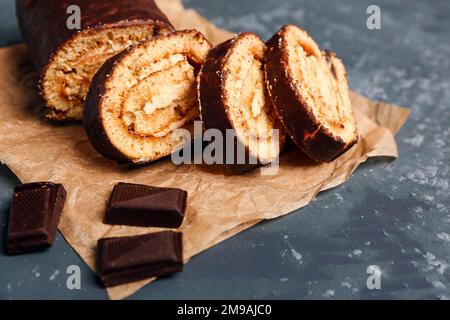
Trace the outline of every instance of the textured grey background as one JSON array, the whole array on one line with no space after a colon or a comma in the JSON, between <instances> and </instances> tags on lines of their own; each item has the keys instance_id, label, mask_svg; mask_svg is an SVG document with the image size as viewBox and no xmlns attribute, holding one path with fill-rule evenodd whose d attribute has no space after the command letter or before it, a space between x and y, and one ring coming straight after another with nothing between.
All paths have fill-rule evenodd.
<instances>
[{"instance_id":1,"label":"textured grey background","mask_svg":"<svg viewBox=\"0 0 450 320\"><path fill-rule=\"evenodd\" d=\"M372 160L358 170L347 184L322 194L308 207L277 220L263 223L213 248L193 259L182 274L160 280L138 292L132 299L181 299L276 298L303 299L411 298L444 299L450 297L450 190L449 186L450 94L450 2L445 0L420 1L416 0L383 1L341 0L337 1L299 0L186 0L185 4L196 9L222 27L235 31L253 31L267 39L284 23L295 23L307 29L323 48L332 48L346 63L352 88L370 97L412 107L412 116L398 136L400 159L394 162L384 159ZM59 235L53 248L47 252L19 257L8 257L0 251L0 298L15 299L24 298L97 299L107 298L104 290L100 289L94 275ZM0 0L0 46L21 42L13 12L13 0ZM3 247L12 187L19 182L6 168L2 168L0 178L0 242ZM382 10L382 30L370 31L366 28L366 10L369 4L378 4ZM66 267L73 264L82 268L82 291L66 290ZM382 290L370 291L366 288L366 267L378 264L382 270Z\"/></svg>"}]
</instances>

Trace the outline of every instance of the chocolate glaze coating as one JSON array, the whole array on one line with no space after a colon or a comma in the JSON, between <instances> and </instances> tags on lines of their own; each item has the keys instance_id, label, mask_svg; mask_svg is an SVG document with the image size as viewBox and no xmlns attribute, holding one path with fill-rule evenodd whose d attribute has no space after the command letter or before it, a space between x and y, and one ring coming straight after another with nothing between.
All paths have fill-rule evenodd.
<instances>
[{"instance_id":1,"label":"chocolate glaze coating","mask_svg":"<svg viewBox=\"0 0 450 320\"><path fill-rule=\"evenodd\" d=\"M350 149L353 145L357 143L357 139L350 144L346 144L340 137L335 135L321 125L300 95L292 84L294 81L290 75L286 70L288 63L287 53L285 49L286 45L283 40L283 32L286 32L284 27L267 42L266 63L266 79L269 93L276 111L281 121L292 139L308 156L317 161L322 162L327 162L332 161ZM312 135L312 138L304 138ZM327 52L328 56L333 53Z\"/></svg>"},{"instance_id":2,"label":"chocolate glaze coating","mask_svg":"<svg viewBox=\"0 0 450 320\"><path fill-rule=\"evenodd\" d=\"M16 0L16 12L21 32L26 43L28 44L32 60L38 72L42 73L51 60L52 56L68 41L77 34L89 29L98 29L116 27L123 25L143 24L156 25L163 29L173 29L168 19L160 10L153 0L123 0L119 1L99 0ZM78 5L81 10L81 30L70 30L66 25L68 17L67 8L72 5Z\"/></svg>"},{"instance_id":3,"label":"chocolate glaze coating","mask_svg":"<svg viewBox=\"0 0 450 320\"><path fill-rule=\"evenodd\" d=\"M234 48L237 39L236 37L216 46L211 50L201 70L199 77L199 97L201 108L201 116L205 129L218 129L225 137L226 130L234 130L233 124L228 116L226 102L223 98L225 95L225 89L224 85L227 75L224 71L228 53ZM235 164L228 164L226 165L230 172L237 174L242 174L264 165L257 158L257 164L237 164L237 156L235 151ZM239 146L245 149L245 158L249 163L250 152L248 146ZM238 146L241 142L234 140L234 150L237 150ZM224 141L223 150L226 150L226 141ZM226 161L226 153L223 160Z\"/></svg>"}]
</instances>

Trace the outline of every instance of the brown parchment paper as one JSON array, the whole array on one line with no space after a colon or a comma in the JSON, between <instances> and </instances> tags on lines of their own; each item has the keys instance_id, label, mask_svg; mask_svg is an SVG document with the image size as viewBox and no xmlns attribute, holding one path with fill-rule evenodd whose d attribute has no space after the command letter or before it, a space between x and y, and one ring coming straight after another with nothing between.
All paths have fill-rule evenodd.
<instances>
[{"instance_id":1,"label":"brown parchment paper","mask_svg":"<svg viewBox=\"0 0 450 320\"><path fill-rule=\"evenodd\" d=\"M184 234L184 254L186 262L193 256L263 220L282 216L308 204L318 192L334 187L346 181L355 169L370 157L381 156L398 157L394 136L408 117L408 110L389 104L371 101L353 92L351 97L356 113L361 137L359 144L331 164L317 164L307 159L295 148L285 151L281 159L281 168L276 176L262 176L258 170L244 176L231 176L222 168L190 165L174 166L169 159L138 169L125 169L103 158L94 151L80 125L56 125L49 122L42 116L41 102L35 90L37 79L27 58L27 48L23 45L0 49L0 161L8 166L22 182L47 181L62 182L69 193L59 228L66 240L91 268L95 268L95 252L97 240L103 237L137 235L159 230L154 228L113 227L102 224L106 202L113 187L118 182L129 182L186 189L189 193L187 217L181 229ZM220 30L192 10L185 10L179 0L161 0L156 1L178 29L197 28L216 44L230 37L230 33ZM110 299L123 299L155 279L150 279L108 289Z\"/></svg>"}]
</instances>

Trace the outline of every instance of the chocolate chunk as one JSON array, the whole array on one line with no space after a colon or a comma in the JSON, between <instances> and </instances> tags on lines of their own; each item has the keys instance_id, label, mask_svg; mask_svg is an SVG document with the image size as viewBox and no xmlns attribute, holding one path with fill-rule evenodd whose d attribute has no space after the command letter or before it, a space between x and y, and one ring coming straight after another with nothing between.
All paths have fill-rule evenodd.
<instances>
[{"instance_id":1,"label":"chocolate chunk","mask_svg":"<svg viewBox=\"0 0 450 320\"><path fill-rule=\"evenodd\" d=\"M182 271L183 267L182 238L182 234L170 231L154 233L139 236L101 239L98 242L98 257L97 266L99 274L104 286L109 287L154 277L158 277Z\"/></svg>"},{"instance_id":2,"label":"chocolate chunk","mask_svg":"<svg viewBox=\"0 0 450 320\"><path fill-rule=\"evenodd\" d=\"M126 225L144 227L178 228L182 224L186 210L187 192L181 189L167 188L161 188L143 185L120 183L114 187L106 212L104 221L108 224L117 225Z\"/></svg>"},{"instance_id":3,"label":"chocolate chunk","mask_svg":"<svg viewBox=\"0 0 450 320\"><path fill-rule=\"evenodd\" d=\"M15 188L12 204L8 229L7 242L7 248L8 254L19 254L42 250L52 245L55 237L61 214L67 195L66 191L62 185L49 182L41 182L21 185Z\"/></svg>"}]
</instances>

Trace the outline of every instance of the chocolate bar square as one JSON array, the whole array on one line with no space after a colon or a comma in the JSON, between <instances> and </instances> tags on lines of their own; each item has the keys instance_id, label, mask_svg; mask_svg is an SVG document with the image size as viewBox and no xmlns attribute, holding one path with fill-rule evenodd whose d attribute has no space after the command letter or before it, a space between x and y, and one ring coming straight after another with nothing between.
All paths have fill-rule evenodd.
<instances>
[{"instance_id":1,"label":"chocolate bar square","mask_svg":"<svg viewBox=\"0 0 450 320\"><path fill-rule=\"evenodd\" d=\"M181 189L167 188L162 188L135 184L119 183L114 188L107 207L104 222L113 225L124 225L144 227L179 228L182 224L185 215L187 198L187 192Z\"/></svg>"},{"instance_id":2,"label":"chocolate bar square","mask_svg":"<svg viewBox=\"0 0 450 320\"><path fill-rule=\"evenodd\" d=\"M177 272L181 272L183 268L182 235L183 234L171 231L163 231L165 232L152 233L139 236L99 239L98 245L97 269L105 288L149 278L162 276Z\"/></svg>"},{"instance_id":3,"label":"chocolate bar square","mask_svg":"<svg viewBox=\"0 0 450 320\"><path fill-rule=\"evenodd\" d=\"M52 245L54 240L67 194L65 188L60 184L56 184L49 182L40 182L21 185L15 188L12 203L9 222L7 240L7 248L8 254L19 254L42 250Z\"/></svg>"}]
</instances>

